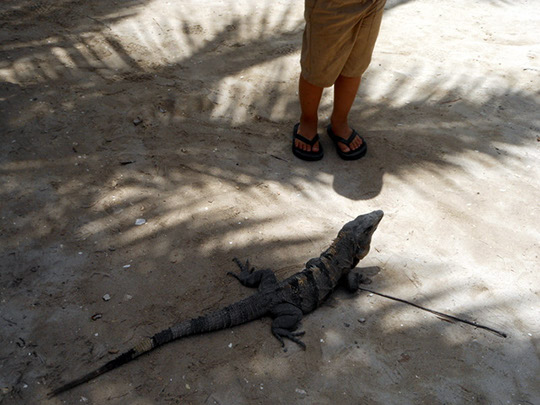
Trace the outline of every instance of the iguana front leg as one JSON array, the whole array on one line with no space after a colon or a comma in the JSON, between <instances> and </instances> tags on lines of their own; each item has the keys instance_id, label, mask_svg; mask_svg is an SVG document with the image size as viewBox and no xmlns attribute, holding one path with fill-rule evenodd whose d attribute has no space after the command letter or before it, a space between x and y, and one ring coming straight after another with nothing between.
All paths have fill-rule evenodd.
<instances>
[{"instance_id":1,"label":"iguana front leg","mask_svg":"<svg viewBox=\"0 0 540 405\"><path fill-rule=\"evenodd\" d=\"M241 271L238 273L228 272L227 274L236 278L244 286L252 288L259 288L260 291L270 287L275 287L278 283L277 279L273 271L269 269L257 270L253 267L250 267L249 261L247 259L244 265L236 257L232 260L237 264Z\"/></svg>"},{"instance_id":2,"label":"iguana front leg","mask_svg":"<svg viewBox=\"0 0 540 405\"><path fill-rule=\"evenodd\" d=\"M356 292L361 284L371 284L372 280L364 274L357 270L353 270L347 274L346 285L347 289L351 292Z\"/></svg>"}]
</instances>

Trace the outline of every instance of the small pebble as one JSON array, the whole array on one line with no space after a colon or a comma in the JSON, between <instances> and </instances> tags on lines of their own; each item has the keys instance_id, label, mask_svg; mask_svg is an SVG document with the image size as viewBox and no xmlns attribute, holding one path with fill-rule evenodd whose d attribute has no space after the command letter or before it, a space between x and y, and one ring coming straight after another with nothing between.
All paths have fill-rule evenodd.
<instances>
[{"instance_id":1,"label":"small pebble","mask_svg":"<svg viewBox=\"0 0 540 405\"><path fill-rule=\"evenodd\" d=\"M302 395L306 395L307 393L306 391L302 389L297 388L296 387L295 392Z\"/></svg>"},{"instance_id":2,"label":"small pebble","mask_svg":"<svg viewBox=\"0 0 540 405\"><path fill-rule=\"evenodd\" d=\"M366 319L364 318L360 318L359 317L358 322L363 323L367 322L366 321Z\"/></svg>"},{"instance_id":3,"label":"small pebble","mask_svg":"<svg viewBox=\"0 0 540 405\"><path fill-rule=\"evenodd\" d=\"M109 301L111 298L112 297L108 294L106 294L102 297L104 301Z\"/></svg>"},{"instance_id":4,"label":"small pebble","mask_svg":"<svg viewBox=\"0 0 540 405\"><path fill-rule=\"evenodd\" d=\"M142 218L138 218L137 220L136 218L135 225L139 226L145 224L146 222L146 220Z\"/></svg>"}]
</instances>

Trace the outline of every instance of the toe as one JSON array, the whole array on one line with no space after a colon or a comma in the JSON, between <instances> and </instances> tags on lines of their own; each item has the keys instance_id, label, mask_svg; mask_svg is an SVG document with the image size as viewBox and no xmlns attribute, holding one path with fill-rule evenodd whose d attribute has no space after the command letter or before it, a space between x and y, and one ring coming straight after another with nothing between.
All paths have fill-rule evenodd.
<instances>
[{"instance_id":1,"label":"toe","mask_svg":"<svg viewBox=\"0 0 540 405\"><path fill-rule=\"evenodd\" d=\"M344 146L346 145L341 144L339 145L343 145L342 150L344 152L354 151L361 147L363 142L359 135L356 135L350 144L350 147Z\"/></svg>"},{"instance_id":2,"label":"toe","mask_svg":"<svg viewBox=\"0 0 540 405\"><path fill-rule=\"evenodd\" d=\"M319 142L317 142L312 146L309 145L297 139L296 141L295 139L295 145L298 149L309 152L310 151L318 152L319 150Z\"/></svg>"},{"instance_id":3,"label":"toe","mask_svg":"<svg viewBox=\"0 0 540 405\"><path fill-rule=\"evenodd\" d=\"M353 143L353 149L355 149L355 150L362 146L362 139L357 135L354 140Z\"/></svg>"}]
</instances>

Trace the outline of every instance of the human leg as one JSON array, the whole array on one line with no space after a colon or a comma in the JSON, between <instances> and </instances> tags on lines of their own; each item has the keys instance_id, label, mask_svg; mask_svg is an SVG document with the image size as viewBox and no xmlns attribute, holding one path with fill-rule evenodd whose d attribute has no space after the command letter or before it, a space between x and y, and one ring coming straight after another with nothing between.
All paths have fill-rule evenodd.
<instances>
[{"instance_id":1,"label":"human leg","mask_svg":"<svg viewBox=\"0 0 540 405\"><path fill-rule=\"evenodd\" d=\"M323 90L323 88L312 84L306 80L300 74L299 85L299 98L301 110L300 124L297 133L310 140L314 138L317 134L318 116L318 110ZM295 139L295 146L301 150L318 152L320 147L318 142L312 147L298 139Z\"/></svg>"},{"instance_id":2,"label":"human leg","mask_svg":"<svg viewBox=\"0 0 540 405\"><path fill-rule=\"evenodd\" d=\"M301 61L302 72L299 85L299 92L302 115L301 122L295 129L295 139L293 145L293 153L298 156L298 151L312 153L321 147L316 140L317 122L317 113L323 88L334 85L334 107L328 132L335 143L342 158L350 160L359 158L365 154L366 146L362 138L349 127L347 120L359 86L362 75L369 65L380 25L385 0L362 1L354 0L342 0L338 2L313 0L306 0L305 16L306 22L302 46ZM301 135L305 139L296 139Z\"/></svg>"},{"instance_id":3,"label":"human leg","mask_svg":"<svg viewBox=\"0 0 540 405\"><path fill-rule=\"evenodd\" d=\"M354 135L354 131L348 124L348 116L360 85L362 75L369 66L381 23L385 0L378 0L373 2L364 15L360 16L358 22L353 26L351 31L355 37L355 41L344 67L334 84L334 106L331 118L331 125L328 132L341 152L350 154L348 156L340 156L346 159L354 159L365 154L366 145L360 135ZM344 143L335 141L340 139L348 140Z\"/></svg>"},{"instance_id":4,"label":"human leg","mask_svg":"<svg viewBox=\"0 0 540 405\"><path fill-rule=\"evenodd\" d=\"M361 81L361 77L347 77L340 74L334 85L334 104L331 119L331 127L334 134L342 138L347 139L349 138L353 131L348 124L348 116L354 101ZM338 147L344 152L355 150L362 145L362 139L357 135L348 146L340 142L338 143Z\"/></svg>"}]
</instances>

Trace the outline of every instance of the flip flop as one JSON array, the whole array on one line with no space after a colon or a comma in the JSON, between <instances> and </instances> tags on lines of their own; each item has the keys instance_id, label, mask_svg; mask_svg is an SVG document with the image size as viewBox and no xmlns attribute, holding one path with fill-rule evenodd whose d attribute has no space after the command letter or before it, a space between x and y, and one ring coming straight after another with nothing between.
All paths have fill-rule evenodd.
<instances>
[{"instance_id":1,"label":"flip flop","mask_svg":"<svg viewBox=\"0 0 540 405\"><path fill-rule=\"evenodd\" d=\"M319 151L316 152L312 151L306 151L299 148L295 146L295 140L298 140L312 147L319 141L319 136L318 134L311 140L310 140L297 133L300 124L298 122L294 127L293 132L292 151L295 156L303 160L310 161L317 161L323 158L324 155L321 143L319 142Z\"/></svg>"},{"instance_id":2,"label":"flip flop","mask_svg":"<svg viewBox=\"0 0 540 405\"><path fill-rule=\"evenodd\" d=\"M366 154L367 150L367 145L363 137L358 134L354 129L352 133L347 140L336 135L332 130L330 125L327 126L327 132L334 144L337 152L340 157L345 160L354 160L358 159L362 157ZM353 150L350 145L357 135L362 140L362 144L358 148ZM351 149L349 152L343 152L337 143L342 143Z\"/></svg>"}]
</instances>

